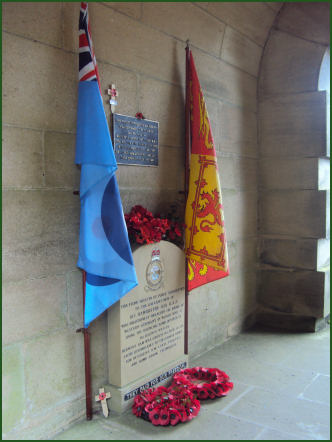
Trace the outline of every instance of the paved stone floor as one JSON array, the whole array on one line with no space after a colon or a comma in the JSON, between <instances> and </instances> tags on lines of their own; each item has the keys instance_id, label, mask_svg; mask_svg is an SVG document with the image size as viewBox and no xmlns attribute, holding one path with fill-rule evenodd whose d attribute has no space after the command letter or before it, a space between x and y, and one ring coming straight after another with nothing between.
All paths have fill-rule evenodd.
<instances>
[{"instance_id":1,"label":"paved stone floor","mask_svg":"<svg viewBox=\"0 0 332 442\"><path fill-rule=\"evenodd\" d=\"M200 365L210 367L217 367L227 372L234 383L234 388L227 397L209 401L202 401L200 414L192 421L172 427L157 427L133 415L129 412L121 416L110 415L107 419L100 415L94 416L92 421L81 421L56 436L56 440L223 440L330 440L330 328L314 334L281 333L272 331L252 330L235 337L210 351L190 361L190 366Z\"/></svg>"}]
</instances>

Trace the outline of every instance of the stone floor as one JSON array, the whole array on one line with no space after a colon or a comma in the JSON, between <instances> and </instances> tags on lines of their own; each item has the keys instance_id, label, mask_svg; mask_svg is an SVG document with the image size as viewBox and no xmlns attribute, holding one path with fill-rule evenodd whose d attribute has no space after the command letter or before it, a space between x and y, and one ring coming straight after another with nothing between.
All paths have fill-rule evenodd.
<instances>
[{"instance_id":1,"label":"stone floor","mask_svg":"<svg viewBox=\"0 0 332 442\"><path fill-rule=\"evenodd\" d=\"M99 415L94 415L92 421L81 421L56 436L54 440L169 440L330 440L330 328L317 333L295 334L256 330L249 331L233 338L222 345L190 361L191 366L200 365L210 367L217 367L227 372L234 383L234 388L227 397L208 401L202 401L200 414L192 421L172 427L157 427L135 416L129 412L121 416L110 415L107 419Z\"/></svg>"}]
</instances>

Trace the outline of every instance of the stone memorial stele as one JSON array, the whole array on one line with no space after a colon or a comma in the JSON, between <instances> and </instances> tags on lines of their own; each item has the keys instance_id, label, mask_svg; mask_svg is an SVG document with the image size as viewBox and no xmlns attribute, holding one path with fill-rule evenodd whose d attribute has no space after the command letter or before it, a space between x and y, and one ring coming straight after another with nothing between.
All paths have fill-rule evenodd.
<instances>
[{"instance_id":1,"label":"stone memorial stele","mask_svg":"<svg viewBox=\"0 0 332 442\"><path fill-rule=\"evenodd\" d=\"M185 293L185 261L184 252L178 247L167 241L141 246L133 252L133 257L138 279L138 286L131 291L108 310L108 365L109 369L107 389L112 393L112 410L122 412L132 406L134 396L144 389L167 384L171 381L173 374L188 365L188 356L184 354L184 315Z\"/></svg>"}]
</instances>

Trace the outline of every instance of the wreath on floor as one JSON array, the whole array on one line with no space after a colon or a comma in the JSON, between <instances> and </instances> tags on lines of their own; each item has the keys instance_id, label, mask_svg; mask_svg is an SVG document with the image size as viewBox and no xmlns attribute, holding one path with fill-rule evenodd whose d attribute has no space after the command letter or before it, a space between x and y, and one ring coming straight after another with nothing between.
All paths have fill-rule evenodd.
<instances>
[{"instance_id":1,"label":"wreath on floor","mask_svg":"<svg viewBox=\"0 0 332 442\"><path fill-rule=\"evenodd\" d=\"M133 414L150 422L154 425L176 425L181 422L189 421L198 415L200 408L200 399L213 399L227 395L233 389L233 383L229 381L229 376L224 372L216 368L193 367L181 370L173 376L172 384L168 388L161 386L145 390L135 396L132 408Z\"/></svg>"},{"instance_id":2,"label":"wreath on floor","mask_svg":"<svg viewBox=\"0 0 332 442\"><path fill-rule=\"evenodd\" d=\"M193 367L195 368L190 368L184 369L176 373L173 377L173 381L172 386L183 385L194 395L194 397L200 400L209 399L213 399L225 396L233 389L233 383L229 381L229 376L224 372L217 368Z\"/></svg>"},{"instance_id":3,"label":"wreath on floor","mask_svg":"<svg viewBox=\"0 0 332 442\"><path fill-rule=\"evenodd\" d=\"M196 417L200 409L200 403L191 392L187 390L185 386L181 385L178 385L168 388L161 386L154 389L148 389L135 396L132 410L135 415L149 421L154 425L160 425L165 426L170 424L174 426L180 422L186 422Z\"/></svg>"}]
</instances>

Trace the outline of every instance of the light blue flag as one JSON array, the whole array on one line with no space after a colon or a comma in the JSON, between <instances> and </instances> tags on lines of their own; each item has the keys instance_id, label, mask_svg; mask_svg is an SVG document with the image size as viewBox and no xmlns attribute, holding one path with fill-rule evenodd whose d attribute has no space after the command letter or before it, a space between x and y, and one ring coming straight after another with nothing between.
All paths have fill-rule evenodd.
<instances>
[{"instance_id":1,"label":"light blue flag","mask_svg":"<svg viewBox=\"0 0 332 442\"><path fill-rule=\"evenodd\" d=\"M77 119L76 154L75 163L81 165L80 198L81 204L79 250L78 266L87 272L84 320L84 327L88 327L91 322L113 304L138 284L130 246L119 192L115 175L117 166L99 88L97 81L80 81L79 86L79 93Z\"/></svg>"}]
</instances>

